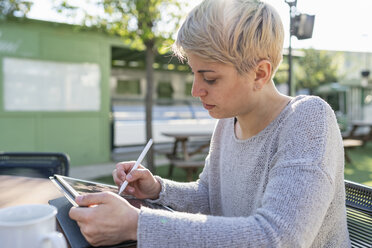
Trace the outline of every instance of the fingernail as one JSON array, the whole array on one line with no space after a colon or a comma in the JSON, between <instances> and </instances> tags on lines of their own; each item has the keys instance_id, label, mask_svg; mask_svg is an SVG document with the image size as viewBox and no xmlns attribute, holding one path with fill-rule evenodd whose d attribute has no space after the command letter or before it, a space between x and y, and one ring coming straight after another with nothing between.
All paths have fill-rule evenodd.
<instances>
[{"instance_id":1,"label":"fingernail","mask_svg":"<svg viewBox=\"0 0 372 248\"><path fill-rule=\"evenodd\" d=\"M132 175L130 174L128 174L126 178L130 180L131 178L132 180Z\"/></svg>"}]
</instances>

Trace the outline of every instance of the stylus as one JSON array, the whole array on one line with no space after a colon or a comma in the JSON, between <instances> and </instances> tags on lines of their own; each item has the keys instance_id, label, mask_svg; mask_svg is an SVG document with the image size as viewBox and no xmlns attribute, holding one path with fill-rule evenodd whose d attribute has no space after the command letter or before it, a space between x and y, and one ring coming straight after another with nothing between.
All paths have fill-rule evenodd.
<instances>
[{"instance_id":1,"label":"stylus","mask_svg":"<svg viewBox=\"0 0 372 248\"><path fill-rule=\"evenodd\" d=\"M150 139L142 152L129 173L128 174L137 169L139 165L142 161L146 155L151 146L154 140ZM128 182L126 179L121 186L119 191L119 195L124 191L128 184Z\"/></svg>"}]
</instances>

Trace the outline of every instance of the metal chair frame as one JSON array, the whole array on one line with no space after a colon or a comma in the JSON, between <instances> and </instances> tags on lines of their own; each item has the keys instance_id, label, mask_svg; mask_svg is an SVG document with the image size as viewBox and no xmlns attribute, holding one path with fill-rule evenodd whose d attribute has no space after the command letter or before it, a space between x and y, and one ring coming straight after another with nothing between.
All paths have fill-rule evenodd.
<instances>
[{"instance_id":1,"label":"metal chair frame","mask_svg":"<svg viewBox=\"0 0 372 248\"><path fill-rule=\"evenodd\" d=\"M68 176L70 163L70 159L68 155L64 153L46 152L0 152L0 174L23 176L47 178L56 174Z\"/></svg>"},{"instance_id":2,"label":"metal chair frame","mask_svg":"<svg viewBox=\"0 0 372 248\"><path fill-rule=\"evenodd\" d=\"M345 180L346 201L347 217L347 221L350 238L352 247L367 247L372 248L372 187L370 187L353 182Z\"/></svg>"}]
</instances>

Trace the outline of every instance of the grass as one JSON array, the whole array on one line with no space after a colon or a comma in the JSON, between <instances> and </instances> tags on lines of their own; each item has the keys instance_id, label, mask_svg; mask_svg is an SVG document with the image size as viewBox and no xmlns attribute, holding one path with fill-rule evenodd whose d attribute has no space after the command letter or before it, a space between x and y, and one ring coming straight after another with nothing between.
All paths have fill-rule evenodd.
<instances>
[{"instance_id":1,"label":"grass","mask_svg":"<svg viewBox=\"0 0 372 248\"><path fill-rule=\"evenodd\" d=\"M351 163L345 163L345 179L363 184L370 186L372 186L372 142L368 142L365 146L352 149L348 151L348 153L351 159Z\"/></svg>"},{"instance_id":2,"label":"grass","mask_svg":"<svg viewBox=\"0 0 372 248\"><path fill-rule=\"evenodd\" d=\"M370 186L372 186L372 142L368 142L365 146L356 148L348 151L350 157L352 162L350 163L345 163L345 179L352 181ZM186 172L179 168L174 168L173 173L172 180L186 182ZM163 178L168 178L169 165L164 165L156 168L155 174ZM93 180L96 181L110 184L114 184L111 174L107 176L100 177ZM196 180L198 176L194 176L194 180ZM200 173L201 169L197 172Z\"/></svg>"}]
</instances>

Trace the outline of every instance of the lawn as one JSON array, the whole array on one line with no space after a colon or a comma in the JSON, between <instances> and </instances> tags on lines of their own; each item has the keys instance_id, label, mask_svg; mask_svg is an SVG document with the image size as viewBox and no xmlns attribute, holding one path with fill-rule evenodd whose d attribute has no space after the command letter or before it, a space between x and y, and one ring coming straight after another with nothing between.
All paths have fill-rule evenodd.
<instances>
[{"instance_id":1,"label":"lawn","mask_svg":"<svg viewBox=\"0 0 372 248\"><path fill-rule=\"evenodd\" d=\"M349 155L351 159L352 163L345 163L345 179L367 185L372 187L372 142L369 142L363 147L356 148L348 151ZM171 179L178 181L186 181L186 172L183 170L178 168L174 168L173 175ZM169 165L164 165L156 168L156 174L164 178L168 178L168 173ZM102 182L112 184L114 183L111 175L94 179L94 181ZM197 176L193 177L196 181ZM201 169L197 172L200 173Z\"/></svg>"},{"instance_id":2,"label":"lawn","mask_svg":"<svg viewBox=\"0 0 372 248\"><path fill-rule=\"evenodd\" d=\"M372 186L372 142L368 142L365 146L356 148L348 151L348 153L351 159L352 163L345 163L345 179L363 184L370 186Z\"/></svg>"}]
</instances>

